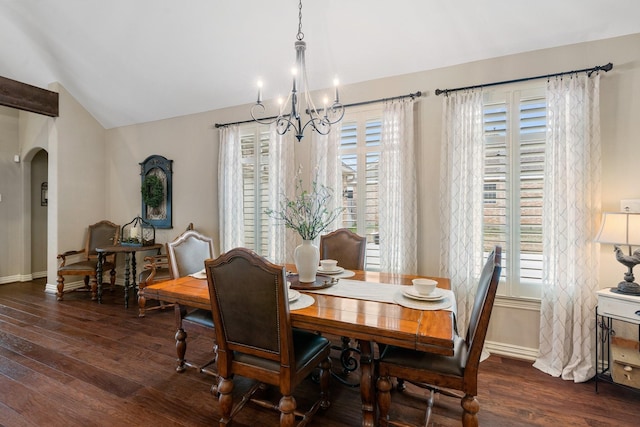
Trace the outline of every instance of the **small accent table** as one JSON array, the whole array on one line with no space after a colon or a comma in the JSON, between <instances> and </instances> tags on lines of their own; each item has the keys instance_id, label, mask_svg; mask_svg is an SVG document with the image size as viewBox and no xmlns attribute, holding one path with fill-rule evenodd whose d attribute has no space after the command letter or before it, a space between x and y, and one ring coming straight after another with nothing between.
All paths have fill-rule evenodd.
<instances>
[{"instance_id":1,"label":"small accent table","mask_svg":"<svg viewBox=\"0 0 640 427\"><path fill-rule=\"evenodd\" d=\"M629 295L616 292L610 288L606 288L597 291L598 304L596 307L596 368L595 383L596 393L598 390L598 381L601 380L611 383L617 384L630 390L639 391L625 385L614 382L612 377L611 354L611 339L615 334L612 325L614 319L620 321L638 325L638 337L640 341L640 296Z\"/></svg>"},{"instance_id":2,"label":"small accent table","mask_svg":"<svg viewBox=\"0 0 640 427\"><path fill-rule=\"evenodd\" d=\"M154 245L137 246L117 245L95 248L98 255L98 259L96 271L97 279L97 297L98 303L102 304L102 264L106 255L110 253L125 253L125 277L124 298L125 308L128 308L129 292L130 287L132 287L137 297L136 270L136 252L156 250L159 255L162 244L152 244ZM134 276L130 282L130 275Z\"/></svg>"}]
</instances>

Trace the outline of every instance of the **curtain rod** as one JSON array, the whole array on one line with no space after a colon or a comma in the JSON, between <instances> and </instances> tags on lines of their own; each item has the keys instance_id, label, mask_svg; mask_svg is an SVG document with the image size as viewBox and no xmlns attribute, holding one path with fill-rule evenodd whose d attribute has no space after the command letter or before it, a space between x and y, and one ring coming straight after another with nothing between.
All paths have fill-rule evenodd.
<instances>
[{"instance_id":1,"label":"curtain rod","mask_svg":"<svg viewBox=\"0 0 640 427\"><path fill-rule=\"evenodd\" d=\"M344 104L344 108L366 105L376 103L398 100L408 98L418 98L422 96L422 91L416 91L418 92L387 98L383 98L375 100L366 101L348 104ZM216 123L214 128L218 128L232 125L248 123L254 122L253 118L248 120L240 121L220 124ZM271 120L277 118L277 116L273 116L269 117L263 119L265 120Z\"/></svg>"},{"instance_id":2,"label":"curtain rod","mask_svg":"<svg viewBox=\"0 0 640 427\"><path fill-rule=\"evenodd\" d=\"M451 89L436 89L435 94L438 95L444 94L445 96L452 92L463 90L473 89L518 82L561 76L569 74L575 74L585 72L590 76L594 72L601 70L607 72L613 68L613 64L611 62L604 65L578 70L569 71L552 74L517 79L470 86Z\"/></svg>"}]
</instances>

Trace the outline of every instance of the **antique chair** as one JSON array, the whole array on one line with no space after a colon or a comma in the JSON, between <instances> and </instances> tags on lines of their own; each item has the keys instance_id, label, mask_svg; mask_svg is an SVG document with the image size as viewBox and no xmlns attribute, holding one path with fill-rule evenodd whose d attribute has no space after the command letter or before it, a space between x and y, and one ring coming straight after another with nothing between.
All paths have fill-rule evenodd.
<instances>
[{"instance_id":1,"label":"antique chair","mask_svg":"<svg viewBox=\"0 0 640 427\"><path fill-rule=\"evenodd\" d=\"M209 310L195 309L176 304L174 308L177 328L176 339L176 346L178 358L177 372L182 372L188 367L193 367L207 374L216 375L215 371L211 371L206 368L215 363L216 346L213 319ZM170 275L171 278L178 278L204 271L205 260L216 257L213 239L192 229L188 229L173 241L166 244L166 250ZM214 340L213 347L214 358L210 361L203 365L195 365L185 360L187 331L192 331L210 337Z\"/></svg>"},{"instance_id":2,"label":"antique chair","mask_svg":"<svg viewBox=\"0 0 640 427\"><path fill-rule=\"evenodd\" d=\"M328 393L331 363L329 356L330 345L327 339L312 332L292 329L288 301L288 289L284 267L273 264L246 248L235 248L215 259L205 261L211 303L218 346L218 367L219 381L217 389L221 415L220 426L228 425L236 414L249 400L267 408L276 408L273 403L255 398L255 392L265 388L264 384L277 385L282 396L277 407L280 412L280 426L294 426L296 416L303 417L299 425L305 425L320 407L325 409L329 406ZM294 388L320 366L320 397L306 414L296 410L296 401L292 395ZM237 405L233 408L233 375L256 379L256 383Z\"/></svg>"},{"instance_id":3,"label":"antique chair","mask_svg":"<svg viewBox=\"0 0 640 427\"><path fill-rule=\"evenodd\" d=\"M345 228L342 228L327 234L320 237L320 259L333 259L338 261L338 265L346 269L361 270L365 270L366 244L366 238L358 235Z\"/></svg>"},{"instance_id":4,"label":"antique chair","mask_svg":"<svg viewBox=\"0 0 640 427\"><path fill-rule=\"evenodd\" d=\"M379 413L379 425L383 427L390 425L408 425L389 420L391 377L397 377L431 391L426 410L424 425L428 425L435 393L439 392L445 395L461 398L462 414L462 426L478 426L477 413L479 409L479 404L475 397L477 393L477 378L480 359L494 302L501 270L501 247L497 245L489 256L481 273L467 332L465 339L459 336L454 339L454 356L444 356L391 346L387 346L377 362L378 379L377 386ZM461 395L450 390L462 391Z\"/></svg>"},{"instance_id":5,"label":"antique chair","mask_svg":"<svg viewBox=\"0 0 640 427\"><path fill-rule=\"evenodd\" d=\"M84 249L68 251L58 255L57 259L61 260L57 273L57 301L63 300L65 280L64 276L84 276L84 287L65 291L91 291L93 300L97 300L97 282L96 271L98 255L95 248L115 245L118 241L120 232L120 226L106 220L104 220L89 226L87 231ZM111 254L106 256L105 261L102 266L104 271L110 270L110 287L113 291L116 275L116 254ZM67 257L73 257L78 261L68 263Z\"/></svg>"}]
</instances>

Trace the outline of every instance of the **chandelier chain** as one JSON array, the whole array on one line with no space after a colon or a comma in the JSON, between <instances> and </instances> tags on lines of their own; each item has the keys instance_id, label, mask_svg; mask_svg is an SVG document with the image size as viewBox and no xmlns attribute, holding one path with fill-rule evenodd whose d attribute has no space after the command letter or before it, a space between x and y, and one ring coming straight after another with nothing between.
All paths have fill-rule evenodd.
<instances>
[{"instance_id":1,"label":"chandelier chain","mask_svg":"<svg viewBox=\"0 0 640 427\"><path fill-rule=\"evenodd\" d=\"M299 23L297 36L296 36L299 41L303 40L304 36L304 34L302 31L302 0L300 0L299 3Z\"/></svg>"}]
</instances>

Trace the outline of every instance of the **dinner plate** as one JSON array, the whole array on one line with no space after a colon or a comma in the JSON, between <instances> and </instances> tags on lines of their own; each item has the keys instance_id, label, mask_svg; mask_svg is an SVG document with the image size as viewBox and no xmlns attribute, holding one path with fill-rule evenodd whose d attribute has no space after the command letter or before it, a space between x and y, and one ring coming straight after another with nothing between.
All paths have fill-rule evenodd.
<instances>
[{"instance_id":1,"label":"dinner plate","mask_svg":"<svg viewBox=\"0 0 640 427\"><path fill-rule=\"evenodd\" d=\"M409 298L417 300L426 301L437 301L442 299L446 296L444 290L437 288L429 295L424 295L420 294L412 287L406 287L406 289L402 289L403 295Z\"/></svg>"},{"instance_id":2,"label":"dinner plate","mask_svg":"<svg viewBox=\"0 0 640 427\"><path fill-rule=\"evenodd\" d=\"M328 270L320 266L319 268L318 266L318 272L325 274L338 274L343 272L344 270L344 268L339 266L334 269Z\"/></svg>"},{"instance_id":3,"label":"dinner plate","mask_svg":"<svg viewBox=\"0 0 640 427\"><path fill-rule=\"evenodd\" d=\"M205 269L202 270L197 272L190 275L192 277L198 279L207 279L206 273Z\"/></svg>"},{"instance_id":4,"label":"dinner plate","mask_svg":"<svg viewBox=\"0 0 640 427\"><path fill-rule=\"evenodd\" d=\"M288 289L288 300L290 303L295 301L299 298L301 294L296 290L292 289Z\"/></svg>"}]
</instances>

